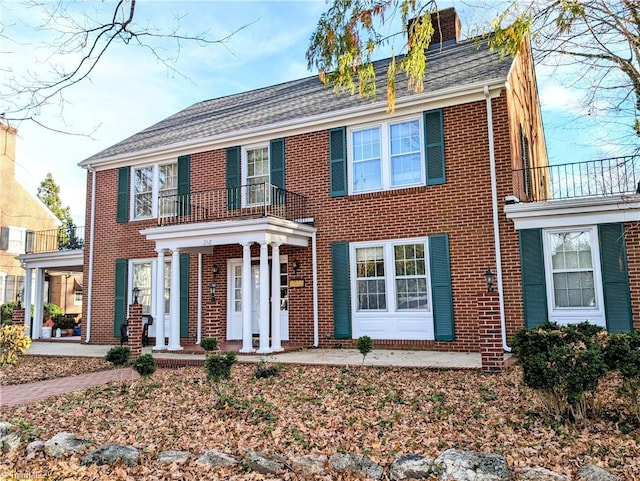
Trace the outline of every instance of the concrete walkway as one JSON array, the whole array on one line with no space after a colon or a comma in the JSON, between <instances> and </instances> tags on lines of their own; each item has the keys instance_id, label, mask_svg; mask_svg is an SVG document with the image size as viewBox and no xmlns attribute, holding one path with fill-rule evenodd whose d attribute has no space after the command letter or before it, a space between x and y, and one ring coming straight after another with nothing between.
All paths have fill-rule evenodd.
<instances>
[{"instance_id":1,"label":"concrete walkway","mask_svg":"<svg viewBox=\"0 0 640 481\"><path fill-rule=\"evenodd\" d=\"M122 378L130 380L132 376L137 377L137 373L128 368L121 370L111 370L26 384L9 386L0 386L0 406L7 407L39 401L49 396L62 394L89 387L108 383ZM457 353L424 351L374 350L366 356L364 364L370 366L381 366L464 369L481 369L480 353ZM314 365L349 366L362 365L362 355L356 349L309 349L305 350L264 356L252 355L238 355L238 361L255 363L264 360L291 364ZM26 355L104 357L112 346L82 344L78 342L42 342L34 341ZM205 359L205 354L180 354L164 352L157 352L152 355L159 359ZM143 353L151 353L151 347L143 349Z\"/></svg>"}]
</instances>

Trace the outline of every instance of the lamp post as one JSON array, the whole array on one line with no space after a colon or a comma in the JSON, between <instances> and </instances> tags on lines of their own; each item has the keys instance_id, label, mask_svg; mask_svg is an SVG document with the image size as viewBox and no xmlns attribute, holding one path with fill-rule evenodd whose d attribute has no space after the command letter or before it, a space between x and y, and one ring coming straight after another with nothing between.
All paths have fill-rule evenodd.
<instances>
[{"instance_id":1,"label":"lamp post","mask_svg":"<svg viewBox=\"0 0 640 481\"><path fill-rule=\"evenodd\" d=\"M494 292L495 273L493 272L491 268L488 268L484 273L485 281L486 279L487 288L487 292Z\"/></svg>"},{"instance_id":2,"label":"lamp post","mask_svg":"<svg viewBox=\"0 0 640 481\"><path fill-rule=\"evenodd\" d=\"M135 286L132 290L133 294L133 304L138 304L139 293L140 291L139 287Z\"/></svg>"}]
</instances>

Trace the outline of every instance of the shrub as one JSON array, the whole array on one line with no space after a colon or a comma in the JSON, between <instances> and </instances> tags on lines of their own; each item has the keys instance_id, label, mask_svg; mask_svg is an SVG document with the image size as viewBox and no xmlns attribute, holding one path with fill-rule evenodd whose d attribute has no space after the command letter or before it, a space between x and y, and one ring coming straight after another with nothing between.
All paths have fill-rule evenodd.
<instances>
[{"instance_id":1,"label":"shrub","mask_svg":"<svg viewBox=\"0 0 640 481\"><path fill-rule=\"evenodd\" d=\"M585 323L563 327L555 323L547 322L536 328L519 330L514 338L513 346L523 370L523 382L539 394L544 405L548 412L554 415L576 419L585 417L593 408L593 396L599 381L607 372L603 349L606 335L602 328Z\"/></svg>"},{"instance_id":2,"label":"shrub","mask_svg":"<svg viewBox=\"0 0 640 481\"><path fill-rule=\"evenodd\" d=\"M276 376L279 374L283 367L282 363L274 363L276 364L269 363L262 358L257 364L254 370L254 376L256 379L265 378Z\"/></svg>"},{"instance_id":3,"label":"shrub","mask_svg":"<svg viewBox=\"0 0 640 481\"><path fill-rule=\"evenodd\" d=\"M640 330L635 330L631 333L615 334L610 336L608 344L605 351L605 360L610 370L619 370L622 380L622 386L619 392L630 400L633 414L640 423Z\"/></svg>"},{"instance_id":4,"label":"shrub","mask_svg":"<svg viewBox=\"0 0 640 481\"><path fill-rule=\"evenodd\" d=\"M44 317L47 317L53 319L57 316L63 315L64 313L61 307L53 303L45 303L43 307L44 313Z\"/></svg>"},{"instance_id":5,"label":"shrub","mask_svg":"<svg viewBox=\"0 0 640 481\"><path fill-rule=\"evenodd\" d=\"M205 338L201 339L200 344L201 347L208 353L217 349L218 347L218 342L217 338L213 337L208 337L210 338Z\"/></svg>"},{"instance_id":6,"label":"shrub","mask_svg":"<svg viewBox=\"0 0 640 481\"><path fill-rule=\"evenodd\" d=\"M25 334L26 326L20 325L5 325L0 328L0 368L1 368L7 365L15 365L18 361L18 355L26 353L31 344L31 338Z\"/></svg>"},{"instance_id":7,"label":"shrub","mask_svg":"<svg viewBox=\"0 0 640 481\"><path fill-rule=\"evenodd\" d=\"M16 308L18 303L14 301L3 303L0 307L0 319L2 324L12 324L12 318L14 309Z\"/></svg>"},{"instance_id":8,"label":"shrub","mask_svg":"<svg viewBox=\"0 0 640 481\"><path fill-rule=\"evenodd\" d=\"M357 349L363 356L362 363L363 365L366 355L373 350L373 341L370 337L365 335L358 338L356 344Z\"/></svg>"},{"instance_id":9,"label":"shrub","mask_svg":"<svg viewBox=\"0 0 640 481\"><path fill-rule=\"evenodd\" d=\"M105 358L107 362L111 363L117 367L121 367L125 366L129 363L131 355L131 351L130 347L126 346L113 346L107 353Z\"/></svg>"},{"instance_id":10,"label":"shrub","mask_svg":"<svg viewBox=\"0 0 640 481\"><path fill-rule=\"evenodd\" d=\"M132 364L132 367L137 371L140 376L145 377L151 376L156 370L156 364L154 359L151 354L142 354L135 359Z\"/></svg>"},{"instance_id":11,"label":"shrub","mask_svg":"<svg viewBox=\"0 0 640 481\"><path fill-rule=\"evenodd\" d=\"M204 363L204 367L208 380L216 383L230 378L232 366L237 362L237 357L235 352L229 352L227 353L208 356Z\"/></svg>"}]
</instances>

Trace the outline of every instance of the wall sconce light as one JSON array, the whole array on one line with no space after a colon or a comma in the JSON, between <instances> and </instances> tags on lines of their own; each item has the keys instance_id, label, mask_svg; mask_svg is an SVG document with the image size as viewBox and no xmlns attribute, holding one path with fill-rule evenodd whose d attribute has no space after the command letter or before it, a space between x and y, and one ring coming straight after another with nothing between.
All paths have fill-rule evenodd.
<instances>
[{"instance_id":1,"label":"wall sconce light","mask_svg":"<svg viewBox=\"0 0 640 481\"><path fill-rule=\"evenodd\" d=\"M133 304L138 304L138 300L140 291L139 287L135 286L132 290L133 296Z\"/></svg>"},{"instance_id":2,"label":"wall sconce light","mask_svg":"<svg viewBox=\"0 0 640 481\"><path fill-rule=\"evenodd\" d=\"M219 267L216 265L214 265L212 271L214 276L217 276L219 272Z\"/></svg>"},{"instance_id":3,"label":"wall sconce light","mask_svg":"<svg viewBox=\"0 0 640 481\"><path fill-rule=\"evenodd\" d=\"M298 259L296 258L293 262L293 266L294 274L297 275L300 267L300 263Z\"/></svg>"},{"instance_id":4,"label":"wall sconce light","mask_svg":"<svg viewBox=\"0 0 640 481\"><path fill-rule=\"evenodd\" d=\"M489 268L485 271L484 276L486 281L487 287L487 292L493 292L494 290L493 285L494 287L495 276L496 274L491 270L493 269Z\"/></svg>"},{"instance_id":5,"label":"wall sconce light","mask_svg":"<svg viewBox=\"0 0 640 481\"><path fill-rule=\"evenodd\" d=\"M216 284L215 282L211 282L209 286L210 301L211 303L215 302Z\"/></svg>"},{"instance_id":6,"label":"wall sconce light","mask_svg":"<svg viewBox=\"0 0 640 481\"><path fill-rule=\"evenodd\" d=\"M19 310L22 306L22 291L19 291L16 296L17 303L17 307Z\"/></svg>"}]
</instances>

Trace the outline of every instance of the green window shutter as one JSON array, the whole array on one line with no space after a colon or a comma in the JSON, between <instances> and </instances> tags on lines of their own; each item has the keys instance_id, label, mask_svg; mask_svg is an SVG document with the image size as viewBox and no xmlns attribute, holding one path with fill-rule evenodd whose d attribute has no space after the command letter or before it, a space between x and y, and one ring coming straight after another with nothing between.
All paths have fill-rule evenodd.
<instances>
[{"instance_id":1,"label":"green window shutter","mask_svg":"<svg viewBox=\"0 0 640 481\"><path fill-rule=\"evenodd\" d=\"M524 319L526 328L532 328L537 326L548 320L547 299L544 260L544 255L541 229L527 229L519 231L520 254L523 297Z\"/></svg>"},{"instance_id":2,"label":"green window shutter","mask_svg":"<svg viewBox=\"0 0 640 481\"><path fill-rule=\"evenodd\" d=\"M127 273L128 261L125 259L116 259L115 264L115 282L114 305L114 337L120 338L120 326L126 321L127 311Z\"/></svg>"},{"instance_id":3,"label":"green window shutter","mask_svg":"<svg viewBox=\"0 0 640 481\"><path fill-rule=\"evenodd\" d=\"M452 286L450 265L449 242L448 234L429 235L429 252L431 285L435 339L439 341L451 341L455 339L453 310Z\"/></svg>"},{"instance_id":4,"label":"green window shutter","mask_svg":"<svg viewBox=\"0 0 640 481\"><path fill-rule=\"evenodd\" d=\"M226 177L227 199L227 208L230 210L234 210L240 208L240 147L231 147L226 150Z\"/></svg>"},{"instance_id":5,"label":"green window shutter","mask_svg":"<svg viewBox=\"0 0 640 481\"><path fill-rule=\"evenodd\" d=\"M334 337L337 339L348 339L352 336L350 286L349 265L349 244L346 242L336 242L332 244L332 264L333 298L334 330Z\"/></svg>"},{"instance_id":6,"label":"green window shutter","mask_svg":"<svg viewBox=\"0 0 640 481\"><path fill-rule=\"evenodd\" d=\"M129 194L130 172L130 167L120 167L118 173L117 209L117 223L126 223L129 219Z\"/></svg>"},{"instance_id":7,"label":"green window shutter","mask_svg":"<svg viewBox=\"0 0 640 481\"><path fill-rule=\"evenodd\" d=\"M442 109L423 112L424 120L425 155L426 175L426 184L429 185L445 184L444 134Z\"/></svg>"},{"instance_id":8,"label":"green window shutter","mask_svg":"<svg viewBox=\"0 0 640 481\"><path fill-rule=\"evenodd\" d=\"M280 139L272 140L270 143L270 183L279 189L272 190L272 204L286 204L285 189L285 142L284 137Z\"/></svg>"},{"instance_id":9,"label":"green window shutter","mask_svg":"<svg viewBox=\"0 0 640 481\"><path fill-rule=\"evenodd\" d=\"M180 315L180 338L188 338L188 326L189 320L188 316L189 300L189 254L180 254L180 259L179 263L180 271L180 299L179 303Z\"/></svg>"},{"instance_id":10,"label":"green window shutter","mask_svg":"<svg viewBox=\"0 0 640 481\"><path fill-rule=\"evenodd\" d=\"M191 158L190 155L178 156L177 166L178 168L178 177L177 194L180 196L185 196L180 198L178 204L180 207L178 214L181 215L190 215L191 203L189 198L190 190L190 162Z\"/></svg>"},{"instance_id":11,"label":"green window shutter","mask_svg":"<svg viewBox=\"0 0 640 481\"><path fill-rule=\"evenodd\" d=\"M608 331L612 333L631 332L633 327L632 320L631 305L626 253L624 227L623 223L599 224L598 229L603 285L606 323Z\"/></svg>"},{"instance_id":12,"label":"green window shutter","mask_svg":"<svg viewBox=\"0 0 640 481\"><path fill-rule=\"evenodd\" d=\"M347 168L346 145L346 129L342 127L329 130L330 172L330 191L332 197L347 196Z\"/></svg>"}]
</instances>

